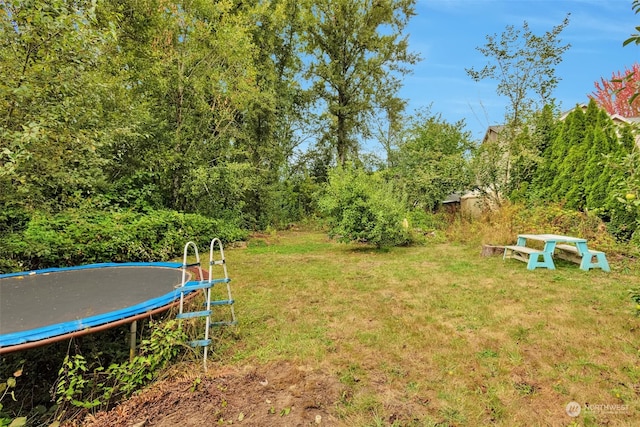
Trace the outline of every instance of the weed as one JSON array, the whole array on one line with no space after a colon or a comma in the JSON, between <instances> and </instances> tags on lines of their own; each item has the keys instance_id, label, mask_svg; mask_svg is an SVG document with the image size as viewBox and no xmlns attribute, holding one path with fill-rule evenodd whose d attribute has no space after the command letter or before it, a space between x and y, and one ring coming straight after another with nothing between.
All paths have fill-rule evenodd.
<instances>
[{"instance_id":1,"label":"weed","mask_svg":"<svg viewBox=\"0 0 640 427\"><path fill-rule=\"evenodd\" d=\"M113 363L106 368L100 365L92 368L82 354L67 355L59 371L58 379L54 387L54 392L59 408L59 413L65 413L68 406L90 409L100 407L105 408L114 400L128 397L135 391L154 379L157 375L179 352L184 346L185 338L177 320L172 320L163 324L152 325L152 333L150 338L142 341L138 355L130 361L122 363ZM197 384L197 380L194 384L194 391Z\"/></svg>"},{"instance_id":2,"label":"weed","mask_svg":"<svg viewBox=\"0 0 640 427\"><path fill-rule=\"evenodd\" d=\"M496 351L489 349L485 349L478 353L478 356L481 358L496 358L498 357L498 353Z\"/></svg>"},{"instance_id":3,"label":"weed","mask_svg":"<svg viewBox=\"0 0 640 427\"><path fill-rule=\"evenodd\" d=\"M465 423L466 419L459 409L454 408L450 407L445 407L440 409L439 413L442 418L449 424L446 425L456 425Z\"/></svg>"},{"instance_id":4,"label":"weed","mask_svg":"<svg viewBox=\"0 0 640 427\"><path fill-rule=\"evenodd\" d=\"M16 378L20 377L23 374L21 369L13 373L13 375L7 379L4 383L0 383L0 426L21 427L25 426L27 422L27 417L12 417L3 415L3 406L2 401L8 394L12 400L16 401L15 392L15 388L17 384Z\"/></svg>"},{"instance_id":5,"label":"weed","mask_svg":"<svg viewBox=\"0 0 640 427\"><path fill-rule=\"evenodd\" d=\"M525 382L515 383L514 388L522 395L526 395L524 396L532 395L536 390L536 386L532 384Z\"/></svg>"},{"instance_id":6,"label":"weed","mask_svg":"<svg viewBox=\"0 0 640 427\"><path fill-rule=\"evenodd\" d=\"M340 382L345 385L350 386L354 386L360 382L360 378L363 372L361 368L357 365L351 364L340 376Z\"/></svg>"}]
</instances>

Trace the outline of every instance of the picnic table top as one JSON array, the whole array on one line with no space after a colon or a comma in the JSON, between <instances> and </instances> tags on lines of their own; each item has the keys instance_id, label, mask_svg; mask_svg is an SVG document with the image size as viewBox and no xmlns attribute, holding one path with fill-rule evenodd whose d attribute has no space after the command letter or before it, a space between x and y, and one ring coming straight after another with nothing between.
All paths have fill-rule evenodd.
<instances>
[{"instance_id":1,"label":"picnic table top","mask_svg":"<svg viewBox=\"0 0 640 427\"><path fill-rule=\"evenodd\" d=\"M518 237L521 238L533 240L537 240L547 242L553 241L557 242L578 243L584 243L588 241L583 238L579 238L570 236L566 236L553 234L519 234Z\"/></svg>"}]
</instances>

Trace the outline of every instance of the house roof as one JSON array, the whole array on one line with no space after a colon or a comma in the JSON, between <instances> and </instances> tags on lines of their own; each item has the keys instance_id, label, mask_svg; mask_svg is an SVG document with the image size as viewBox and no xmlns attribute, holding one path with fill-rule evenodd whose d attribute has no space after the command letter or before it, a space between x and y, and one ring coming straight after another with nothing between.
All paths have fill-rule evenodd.
<instances>
[{"instance_id":1,"label":"house roof","mask_svg":"<svg viewBox=\"0 0 640 427\"><path fill-rule=\"evenodd\" d=\"M636 123L640 123L640 117L625 117L621 115L617 114L612 114L614 115L609 114L612 120L621 122L629 124ZM581 108L585 112L588 106L587 104L577 104L574 108L566 111L561 114L559 120L562 121L573 111L577 108Z\"/></svg>"},{"instance_id":2,"label":"house roof","mask_svg":"<svg viewBox=\"0 0 640 427\"><path fill-rule=\"evenodd\" d=\"M504 125L492 125L488 127L486 132L483 138L482 143L484 143L491 139L491 135L497 135L501 133L504 128Z\"/></svg>"}]
</instances>

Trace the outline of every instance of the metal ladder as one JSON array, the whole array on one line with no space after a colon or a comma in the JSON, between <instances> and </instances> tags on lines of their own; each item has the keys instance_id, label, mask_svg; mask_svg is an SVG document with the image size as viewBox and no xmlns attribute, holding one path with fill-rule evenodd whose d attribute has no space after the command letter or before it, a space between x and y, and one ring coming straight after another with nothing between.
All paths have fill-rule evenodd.
<instances>
[{"instance_id":1,"label":"metal ladder","mask_svg":"<svg viewBox=\"0 0 640 427\"><path fill-rule=\"evenodd\" d=\"M236 325L237 323L233 305L234 301L232 298L230 286L230 279L228 276L222 243L218 238L214 238L210 244L210 250L208 278L206 280L194 281L188 281L187 269L194 266L198 267L199 276L202 280L203 276L200 259L197 247L194 242L189 242L185 245L184 250L182 270L182 284L180 288L180 299L179 312L176 318L181 319L205 318L205 324L204 339L188 342L193 347L204 347L203 364L205 372L207 371L207 362L208 348L211 343L211 339L209 338L210 326ZM184 299L185 295L192 291L203 289L205 300L205 310L184 312ZM211 316L213 312L212 307L228 305L230 308L230 320L212 322ZM227 298L219 300L212 300L212 287L220 283L225 283ZM187 264L188 251L191 246L194 250L196 262L192 264ZM223 277L214 279L214 271L215 266L222 266ZM214 256L216 244L217 244L220 258L216 260Z\"/></svg>"}]
</instances>

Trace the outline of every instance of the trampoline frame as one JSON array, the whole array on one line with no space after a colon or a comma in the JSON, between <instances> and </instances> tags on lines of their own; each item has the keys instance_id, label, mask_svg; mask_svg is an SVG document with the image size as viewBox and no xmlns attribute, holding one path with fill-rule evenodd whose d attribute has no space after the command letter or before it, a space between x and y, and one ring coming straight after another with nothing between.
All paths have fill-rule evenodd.
<instances>
[{"instance_id":1,"label":"trampoline frame","mask_svg":"<svg viewBox=\"0 0 640 427\"><path fill-rule=\"evenodd\" d=\"M32 348L67 339L73 337L101 331L149 317L168 310L180 304L181 292L178 284L174 290L163 295L142 302L137 304L97 315L70 321L45 326L23 331L9 333L0 335L0 354ZM194 275L201 280L202 272L190 268L187 274L187 266L174 262L129 262L127 263L108 263L90 264L72 267L52 268L24 272L1 274L0 279L14 277L38 275L77 270L85 270L112 267L147 267L182 268L183 272L183 285ZM195 294L191 292L191 296Z\"/></svg>"}]
</instances>

